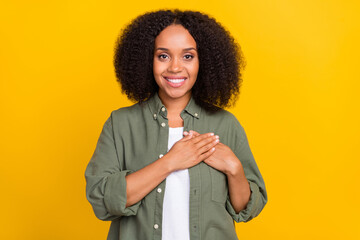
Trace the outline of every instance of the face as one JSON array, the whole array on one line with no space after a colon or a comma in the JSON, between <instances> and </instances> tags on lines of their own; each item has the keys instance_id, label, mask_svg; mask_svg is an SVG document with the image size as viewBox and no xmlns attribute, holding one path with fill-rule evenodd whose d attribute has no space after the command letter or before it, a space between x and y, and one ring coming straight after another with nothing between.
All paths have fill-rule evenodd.
<instances>
[{"instance_id":1,"label":"face","mask_svg":"<svg viewBox=\"0 0 360 240\"><path fill-rule=\"evenodd\" d=\"M188 101L191 96L191 90L197 78L199 67L199 62L196 44L195 40L183 26L179 25L170 25L163 30L155 39L155 44L153 66L154 77L159 87L159 97L163 100L179 100Z\"/></svg>"}]
</instances>

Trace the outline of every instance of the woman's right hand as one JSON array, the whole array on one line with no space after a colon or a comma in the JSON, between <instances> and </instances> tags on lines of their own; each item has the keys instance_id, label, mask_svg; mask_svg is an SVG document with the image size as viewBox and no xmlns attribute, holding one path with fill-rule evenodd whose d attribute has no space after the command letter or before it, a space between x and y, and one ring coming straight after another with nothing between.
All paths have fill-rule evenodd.
<instances>
[{"instance_id":1,"label":"woman's right hand","mask_svg":"<svg viewBox=\"0 0 360 240\"><path fill-rule=\"evenodd\" d=\"M209 133L201 134L195 137L191 132L189 134L174 144L170 151L162 158L166 158L166 162L167 162L171 172L175 171L189 168L199 163L207 158L213 154L215 150L214 146L219 143L219 137L214 135L213 133Z\"/></svg>"}]
</instances>

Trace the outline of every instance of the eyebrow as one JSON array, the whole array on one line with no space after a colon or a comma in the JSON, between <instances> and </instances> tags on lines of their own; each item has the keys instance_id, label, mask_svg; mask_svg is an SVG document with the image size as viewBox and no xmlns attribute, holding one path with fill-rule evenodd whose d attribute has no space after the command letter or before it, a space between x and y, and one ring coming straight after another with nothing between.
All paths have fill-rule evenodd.
<instances>
[{"instance_id":1,"label":"eyebrow","mask_svg":"<svg viewBox=\"0 0 360 240\"><path fill-rule=\"evenodd\" d=\"M193 50L197 51L197 49L195 48L192 47L183 49L184 51L188 51ZM161 50L166 51L170 50L166 48L158 48L154 50L156 51Z\"/></svg>"}]
</instances>

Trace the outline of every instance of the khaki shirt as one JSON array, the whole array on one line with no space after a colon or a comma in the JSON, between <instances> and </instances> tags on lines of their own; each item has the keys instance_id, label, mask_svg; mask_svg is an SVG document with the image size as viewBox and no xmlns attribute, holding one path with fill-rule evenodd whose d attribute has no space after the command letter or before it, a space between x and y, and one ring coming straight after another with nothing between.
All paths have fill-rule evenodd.
<instances>
[{"instance_id":1,"label":"khaki shirt","mask_svg":"<svg viewBox=\"0 0 360 240\"><path fill-rule=\"evenodd\" d=\"M97 143L95 151L86 169L86 195L93 208L96 216L101 220L112 221L107 240L160 240L162 231L162 221L163 201L166 179L139 202L126 208L126 175L143 168L161 157L167 153L169 127L167 116L167 111L157 94L145 102L113 111L105 123ZM244 130L237 120L229 111L221 110L212 114L199 107L192 98L181 114L184 124L184 131L194 130L200 133L213 132L219 136L222 143L230 147L242 164L251 189L251 195L250 200L246 208L238 213L234 211L229 199L226 175L202 162L189 169L190 182L189 217L190 240L215 240L224 239L228 240L237 239L233 219L237 222L246 222L258 215L268 200L263 179L252 155Z\"/></svg>"}]
</instances>

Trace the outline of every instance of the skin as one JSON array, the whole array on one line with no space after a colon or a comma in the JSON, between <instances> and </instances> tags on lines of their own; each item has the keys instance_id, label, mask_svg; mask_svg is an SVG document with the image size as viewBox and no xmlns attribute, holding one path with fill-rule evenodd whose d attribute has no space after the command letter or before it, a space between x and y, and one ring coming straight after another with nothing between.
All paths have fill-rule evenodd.
<instances>
[{"instance_id":1,"label":"skin","mask_svg":"<svg viewBox=\"0 0 360 240\"><path fill-rule=\"evenodd\" d=\"M204 160L205 163L214 168L222 172L227 176L229 191L230 200L234 208L237 213L246 208L247 204L249 201L251 193L250 187L245 175L243 167L240 161L232 151L229 147L222 143L218 143L215 147L216 151L214 153ZM201 135L194 131L190 131L190 133L184 131L184 136L188 136L190 135L196 137Z\"/></svg>"},{"instance_id":2,"label":"skin","mask_svg":"<svg viewBox=\"0 0 360 240\"><path fill-rule=\"evenodd\" d=\"M223 172L227 175L229 188L230 199L234 207L237 212L245 208L250 196L250 189L240 162L228 147L223 144L219 143L219 137L212 133L200 134L192 130L190 133L184 132L184 137L176 143L174 145L167 154L145 167L126 176L127 186L127 200L126 207L130 206L141 200L165 179L171 172L189 168L203 161L207 164ZM168 111L167 119L170 127L183 127L183 121L180 115L181 111L186 107L191 97L191 90L196 80L199 68L199 62L196 42L187 30L180 25L171 25L166 28L156 37L155 42L153 66L153 71L155 80L159 87L159 96ZM180 83L171 83L168 79L186 79Z\"/></svg>"},{"instance_id":3,"label":"skin","mask_svg":"<svg viewBox=\"0 0 360 240\"><path fill-rule=\"evenodd\" d=\"M185 108L191 97L191 90L196 81L199 69L199 62L197 50L197 45L194 39L186 29L180 25L171 25L163 30L157 37L155 40L155 44L153 64L153 71L155 80L159 87L159 96L166 107L168 111L169 127L183 127L183 121L180 116L180 112ZM168 78L184 78L185 80L180 87L174 87L169 84Z\"/></svg>"}]
</instances>

